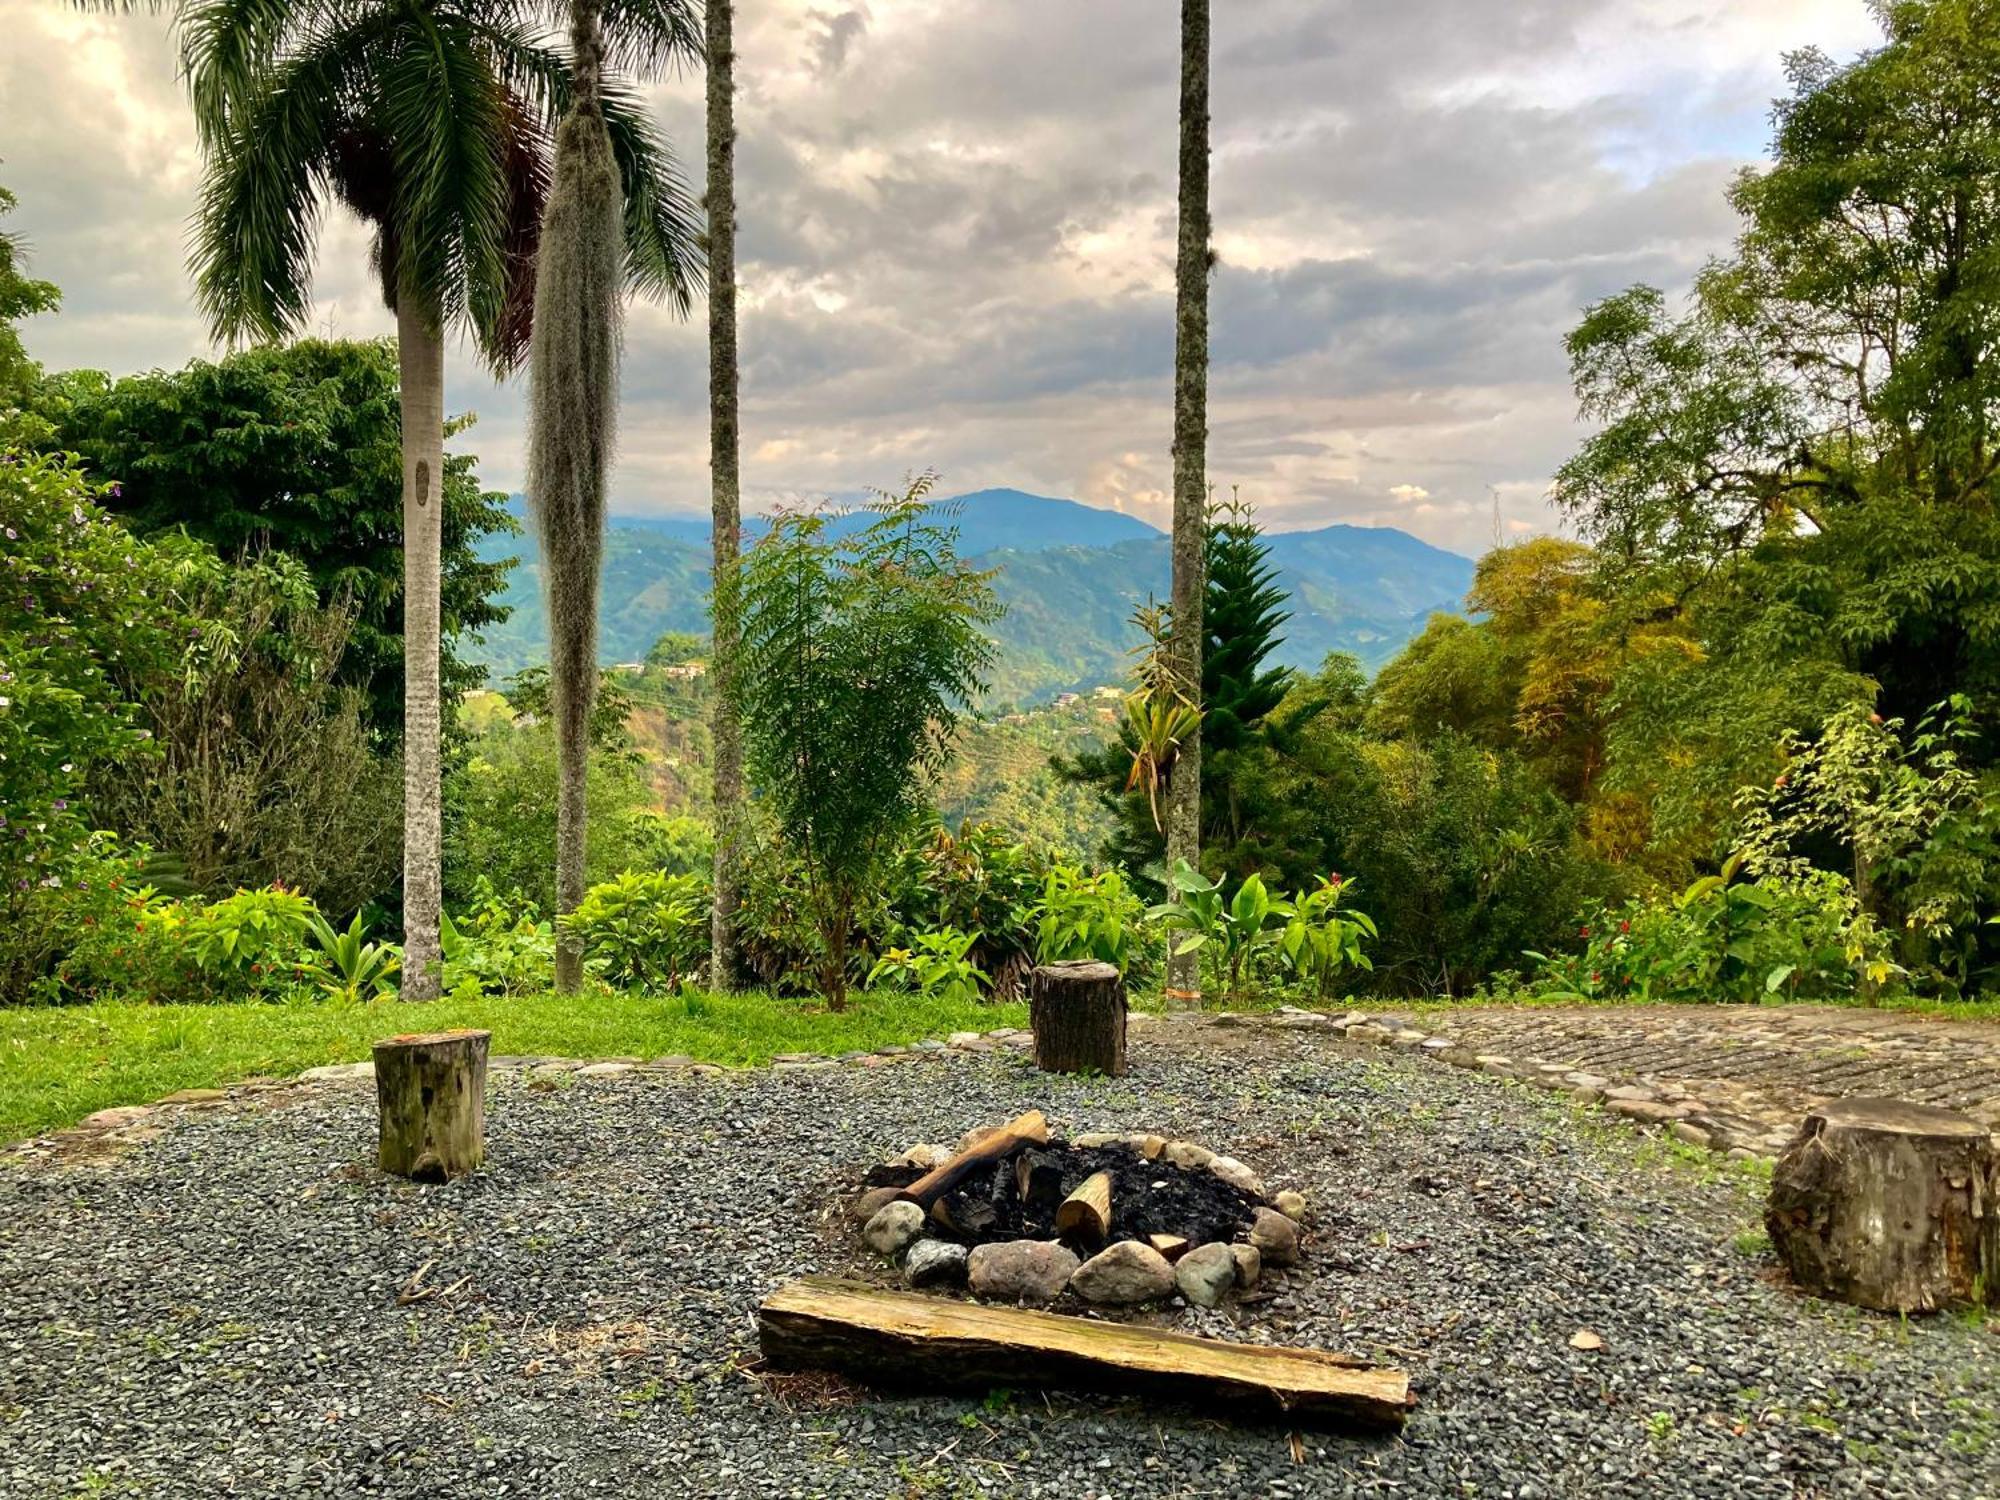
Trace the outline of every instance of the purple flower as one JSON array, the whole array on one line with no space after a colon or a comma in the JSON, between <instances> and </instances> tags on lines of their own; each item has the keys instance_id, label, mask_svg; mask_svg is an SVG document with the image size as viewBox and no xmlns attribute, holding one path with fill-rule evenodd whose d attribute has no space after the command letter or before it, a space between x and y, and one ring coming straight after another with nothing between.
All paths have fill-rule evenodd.
<instances>
[{"instance_id":1,"label":"purple flower","mask_svg":"<svg viewBox=\"0 0 2000 1500\"><path fill-rule=\"evenodd\" d=\"M53 807L55 811L63 811L67 810L68 804L66 799L58 799L54 800Z\"/></svg>"}]
</instances>

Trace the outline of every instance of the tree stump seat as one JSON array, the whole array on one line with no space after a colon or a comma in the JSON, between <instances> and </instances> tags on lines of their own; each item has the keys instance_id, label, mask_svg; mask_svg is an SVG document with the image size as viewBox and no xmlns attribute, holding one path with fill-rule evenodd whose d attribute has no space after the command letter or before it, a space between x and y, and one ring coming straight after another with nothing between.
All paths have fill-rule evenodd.
<instances>
[{"instance_id":1,"label":"tree stump seat","mask_svg":"<svg viewBox=\"0 0 2000 1500\"><path fill-rule=\"evenodd\" d=\"M1114 965L1092 961L1067 961L1035 967L1030 977L1030 1016L1035 1064L1044 1072L1092 1072L1108 1076L1122 1076L1125 1072L1127 1000L1122 976Z\"/></svg>"},{"instance_id":2,"label":"tree stump seat","mask_svg":"<svg viewBox=\"0 0 2000 1500\"><path fill-rule=\"evenodd\" d=\"M1858 1098L1827 1103L1812 1110L1775 1166L1765 1217L1772 1244L1802 1288L1815 1294L1882 1311L1908 1313L1988 1302L2000 1306L2000 1156L1984 1124L1950 1110L1885 1098Z\"/></svg>"},{"instance_id":3,"label":"tree stump seat","mask_svg":"<svg viewBox=\"0 0 2000 1500\"><path fill-rule=\"evenodd\" d=\"M373 1047L379 1116L378 1162L383 1171L421 1181L442 1182L467 1174L483 1162L484 1104L490 1031L456 1030L423 1034L405 1034L376 1042Z\"/></svg>"}]
</instances>

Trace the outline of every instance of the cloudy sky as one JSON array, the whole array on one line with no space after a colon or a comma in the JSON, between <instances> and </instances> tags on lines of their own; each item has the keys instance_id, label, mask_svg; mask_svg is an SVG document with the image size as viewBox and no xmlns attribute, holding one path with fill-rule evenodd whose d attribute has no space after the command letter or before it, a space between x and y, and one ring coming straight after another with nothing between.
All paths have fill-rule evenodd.
<instances>
[{"instance_id":1,"label":"cloudy sky","mask_svg":"<svg viewBox=\"0 0 2000 1500\"><path fill-rule=\"evenodd\" d=\"M1559 341L1587 302L1640 279L1675 288L1732 236L1722 187L1762 150L1784 50L1809 42L1847 54L1874 37L1864 0L1220 0L1215 9L1213 202L1220 262L1214 285L1210 476L1242 487L1278 529L1344 520L1394 525L1467 553L1489 544L1495 492L1509 533L1547 529L1546 483L1578 437ZM752 503L890 484L915 467L939 468L949 491L1008 484L1164 520L1168 507L1177 39L1173 0L739 0L745 481ZM25 329L31 350L52 367L151 368L210 353L182 265L200 165L161 20L81 15L58 0L0 0L0 179L23 200L11 224L33 242L35 270L65 288L65 311ZM707 504L703 327L642 306L629 326L617 510L689 512ZM322 234L315 331L357 336L387 331L359 227L336 212ZM448 371L450 407L480 415L467 439L491 484L513 487L521 471L521 383L497 385L461 353ZM662 120L691 163L700 163L699 80L683 77L655 91Z\"/></svg>"}]
</instances>

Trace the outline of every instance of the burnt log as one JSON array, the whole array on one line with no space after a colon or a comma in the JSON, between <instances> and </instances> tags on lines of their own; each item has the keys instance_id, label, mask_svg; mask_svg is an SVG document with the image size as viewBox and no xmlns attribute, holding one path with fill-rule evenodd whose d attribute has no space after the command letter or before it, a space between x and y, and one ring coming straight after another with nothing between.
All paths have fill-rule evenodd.
<instances>
[{"instance_id":1,"label":"burnt log","mask_svg":"<svg viewBox=\"0 0 2000 1500\"><path fill-rule=\"evenodd\" d=\"M1025 1147L1047 1145L1049 1135L1046 1119L1040 1110L1031 1110L1002 1126L979 1133L965 1149L902 1189L900 1196L929 1210L936 1201L982 1165L1003 1160Z\"/></svg>"},{"instance_id":2,"label":"burnt log","mask_svg":"<svg viewBox=\"0 0 2000 1500\"><path fill-rule=\"evenodd\" d=\"M1017 1193L1024 1204L1032 1208L1050 1208L1060 1203L1064 1197L1062 1159L1054 1152L1029 1147L1015 1158L1015 1180Z\"/></svg>"},{"instance_id":3,"label":"burnt log","mask_svg":"<svg viewBox=\"0 0 2000 1500\"><path fill-rule=\"evenodd\" d=\"M916 1390L1051 1387L1182 1401L1204 1412L1219 1406L1288 1421L1377 1430L1398 1427L1414 1404L1405 1374L1326 1351L1224 1342L1143 1326L880 1290L859 1283L813 1277L786 1284L766 1299L757 1313L761 1351L769 1367L782 1370L830 1369L872 1384Z\"/></svg>"},{"instance_id":4,"label":"burnt log","mask_svg":"<svg viewBox=\"0 0 2000 1500\"><path fill-rule=\"evenodd\" d=\"M1826 1297L1884 1311L1907 1313L2000 1300L2000 1160L1984 1124L1952 1111L1889 1099L1863 1098L1831 1102L1811 1111L1775 1166L1764 1220L1774 1248L1802 1289Z\"/></svg>"},{"instance_id":5,"label":"burnt log","mask_svg":"<svg viewBox=\"0 0 2000 1500\"><path fill-rule=\"evenodd\" d=\"M1122 1076L1126 1070L1127 999L1123 980L1115 966L1102 962L1074 961L1038 966L1032 973L1030 983L1030 1015L1036 1065L1044 1071Z\"/></svg>"},{"instance_id":6,"label":"burnt log","mask_svg":"<svg viewBox=\"0 0 2000 1500\"><path fill-rule=\"evenodd\" d=\"M1057 1234L1066 1237L1075 1236L1094 1243L1101 1243L1108 1237L1112 1216L1112 1175L1108 1172L1098 1172L1086 1179L1059 1205L1056 1218Z\"/></svg>"},{"instance_id":7,"label":"burnt log","mask_svg":"<svg viewBox=\"0 0 2000 1500\"><path fill-rule=\"evenodd\" d=\"M379 1118L378 1162L383 1171L421 1181L442 1182L470 1173L483 1162L484 1105L490 1031L458 1030L435 1033L398 1035L372 1044Z\"/></svg>"}]
</instances>

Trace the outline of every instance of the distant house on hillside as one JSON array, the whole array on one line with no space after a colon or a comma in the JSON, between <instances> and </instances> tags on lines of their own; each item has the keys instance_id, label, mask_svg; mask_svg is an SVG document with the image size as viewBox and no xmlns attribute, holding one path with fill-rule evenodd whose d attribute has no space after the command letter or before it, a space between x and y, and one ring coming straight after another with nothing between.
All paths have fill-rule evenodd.
<instances>
[{"instance_id":1,"label":"distant house on hillside","mask_svg":"<svg viewBox=\"0 0 2000 1500\"><path fill-rule=\"evenodd\" d=\"M659 675L673 680L688 681L698 680L706 675L706 665L705 661L695 660L670 665L659 669Z\"/></svg>"},{"instance_id":2,"label":"distant house on hillside","mask_svg":"<svg viewBox=\"0 0 2000 1500\"><path fill-rule=\"evenodd\" d=\"M1074 705L1080 701L1080 695L1075 692L1065 692L1058 695L1055 701L1056 707L1066 707Z\"/></svg>"},{"instance_id":3,"label":"distant house on hillside","mask_svg":"<svg viewBox=\"0 0 2000 1500\"><path fill-rule=\"evenodd\" d=\"M1094 689L1092 695L1095 699L1104 700L1115 700L1122 699L1125 695L1125 690L1119 686L1107 684L1100 685Z\"/></svg>"}]
</instances>

